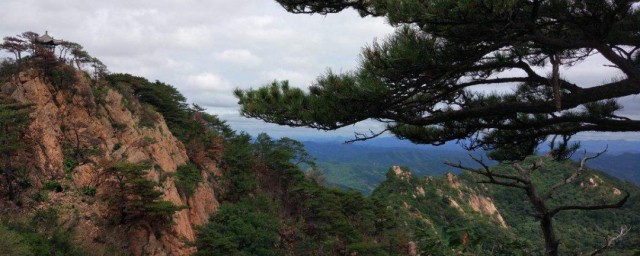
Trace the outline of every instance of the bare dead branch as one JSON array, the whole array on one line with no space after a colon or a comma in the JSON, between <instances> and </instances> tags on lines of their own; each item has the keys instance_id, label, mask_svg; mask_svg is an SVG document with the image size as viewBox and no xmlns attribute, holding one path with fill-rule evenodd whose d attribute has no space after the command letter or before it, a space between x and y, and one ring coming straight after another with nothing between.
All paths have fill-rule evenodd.
<instances>
[{"instance_id":1,"label":"bare dead branch","mask_svg":"<svg viewBox=\"0 0 640 256\"><path fill-rule=\"evenodd\" d=\"M490 172L490 170L489 166L485 163L484 162L483 157L478 158L470 154L469 155L473 160L479 164L488 172Z\"/></svg>"},{"instance_id":2,"label":"bare dead branch","mask_svg":"<svg viewBox=\"0 0 640 256\"><path fill-rule=\"evenodd\" d=\"M388 131L389 131L389 128L386 128L379 132L375 132L371 130L369 130L369 133L371 134L365 134L356 132L354 138L354 139L343 142L346 144L350 144L359 141L364 141L375 138L379 136Z\"/></svg>"},{"instance_id":3,"label":"bare dead branch","mask_svg":"<svg viewBox=\"0 0 640 256\"><path fill-rule=\"evenodd\" d=\"M591 256L599 254L603 252L608 249L612 248L615 244L618 241L622 238L627 235L631 228L626 225L622 225L624 226L621 226L620 230L616 235L609 237L606 239L606 243L601 247L596 249L588 254L587 255Z\"/></svg>"},{"instance_id":4,"label":"bare dead branch","mask_svg":"<svg viewBox=\"0 0 640 256\"><path fill-rule=\"evenodd\" d=\"M588 160L594 159L600 156L606 152L608 148L608 146L603 150L590 157L587 156L586 149L580 162L575 172L568 177L561 181L553 185L543 196L543 200L547 200L551 198L554 192L558 189L577 180L577 178L582 174L585 165Z\"/></svg>"}]
</instances>

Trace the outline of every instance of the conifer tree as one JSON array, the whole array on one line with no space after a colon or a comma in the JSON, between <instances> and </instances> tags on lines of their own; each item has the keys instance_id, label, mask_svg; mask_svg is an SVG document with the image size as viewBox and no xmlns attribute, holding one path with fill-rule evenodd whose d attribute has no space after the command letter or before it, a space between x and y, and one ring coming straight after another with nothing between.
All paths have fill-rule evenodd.
<instances>
[{"instance_id":1,"label":"conifer tree","mask_svg":"<svg viewBox=\"0 0 640 256\"><path fill-rule=\"evenodd\" d=\"M288 81L276 81L261 88L235 91L244 116L288 126L333 130L371 119L387 124L384 130L358 135L352 141L365 140L389 132L402 139L408 139L415 143L440 145L452 140L463 140L468 150L481 148L491 151L489 157L501 161L513 161L515 167L522 167L519 162L534 153L538 145L550 136L566 138L581 132L640 132L640 120L620 114L620 98L640 93L640 10L636 1L618 0L555 1L551 0L450 0L434 1L412 0L277 0L288 12L324 15L354 8L362 16L383 16L397 30L389 38L363 48L360 65L356 70L340 74L330 71L320 76L307 92L289 85ZM557 212L567 210L592 210L621 207L629 197L628 193L616 202L593 205L572 205L550 208L545 202L557 188L569 185L581 172L582 167L589 158L585 155L575 173L542 193L530 180L530 175L540 164L527 169L521 168L514 174L496 174L480 160L484 168L476 169L452 163L455 167L469 170L487 178L486 183L515 187L525 190L540 217L547 255L558 255L559 240L553 235L552 218ZM583 84L567 79L563 72L595 55L599 55L609 63L601 69L611 77L594 86ZM565 140L552 150L553 158L562 159L577 149ZM500 93L477 90L482 84L507 89Z\"/></svg>"},{"instance_id":2,"label":"conifer tree","mask_svg":"<svg viewBox=\"0 0 640 256\"><path fill-rule=\"evenodd\" d=\"M508 158L521 159L532 153L535 145L550 135L571 135L586 131L611 132L640 131L640 120L617 113L623 106L616 101L623 97L640 93L640 70L637 64L640 45L640 11L632 0L601 1L491 0L487 1L351 0L277 0L288 12L327 14L355 8L362 16L384 16L397 31L388 38L364 48L360 65L356 70L339 74L330 71L320 76L307 92L289 85L287 81L278 81L258 89L236 91L243 115L283 125L312 127L323 130L335 130L370 118L387 124L384 130L357 136L355 140L365 139L389 131L398 137L418 143L439 145L451 140L467 140L467 147L491 149L510 147L514 153ZM612 75L595 86L585 85L566 79L562 72L594 55L600 55L609 62L602 70ZM491 85L495 88L508 88L504 94L471 90L479 85ZM509 92L514 85L518 87Z\"/></svg>"},{"instance_id":3,"label":"conifer tree","mask_svg":"<svg viewBox=\"0 0 640 256\"><path fill-rule=\"evenodd\" d=\"M147 174L150 167L144 164L126 163L119 163L106 170L105 174L115 180L114 193L109 195L109 202L111 207L118 219L118 224L135 223L141 221L145 221L149 224L157 227L166 224L170 224L171 217L177 211L185 208L178 206L169 201L162 200L163 192L156 189L157 183L147 178Z\"/></svg>"}]
</instances>

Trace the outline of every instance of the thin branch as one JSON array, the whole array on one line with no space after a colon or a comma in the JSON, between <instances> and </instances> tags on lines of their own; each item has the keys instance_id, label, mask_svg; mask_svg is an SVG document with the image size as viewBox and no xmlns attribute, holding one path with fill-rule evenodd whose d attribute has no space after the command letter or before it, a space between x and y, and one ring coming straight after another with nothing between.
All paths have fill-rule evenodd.
<instances>
[{"instance_id":1,"label":"thin branch","mask_svg":"<svg viewBox=\"0 0 640 256\"><path fill-rule=\"evenodd\" d=\"M604 251L613 247L617 241L627 235L631 228L627 225L623 225L620 229L619 233L614 236L610 237L608 237L605 245L589 253L588 255L592 256L604 252Z\"/></svg>"},{"instance_id":2,"label":"thin branch","mask_svg":"<svg viewBox=\"0 0 640 256\"><path fill-rule=\"evenodd\" d=\"M446 160L445 164L452 167L468 171L485 176L485 177L489 178L489 182L479 182L482 183L489 183L506 186L519 188L526 189L526 186L522 184L527 184L527 181L519 177L511 175L494 173L489 171L484 171L465 166L460 163L456 164ZM514 182L505 182L494 179L497 178L501 178L511 180Z\"/></svg>"},{"instance_id":3,"label":"thin branch","mask_svg":"<svg viewBox=\"0 0 640 256\"><path fill-rule=\"evenodd\" d=\"M552 216L556 214L561 211L568 210L595 210L606 209L619 208L623 206L629 198L630 194L629 192L625 191L626 195L619 201L615 203L611 204L589 205L588 206L584 205L574 205L560 206L555 208L548 212Z\"/></svg>"},{"instance_id":4,"label":"thin branch","mask_svg":"<svg viewBox=\"0 0 640 256\"><path fill-rule=\"evenodd\" d=\"M587 156L586 149L583 156L575 172L571 175L563 180L564 181L559 182L551 187L543 196L543 200L547 200L552 197L552 194L558 189L568 184L572 183L581 175L584 168L586 162L589 160L596 158L600 156L606 152L608 148L608 146L602 151L597 153L593 156L589 157Z\"/></svg>"},{"instance_id":5,"label":"thin branch","mask_svg":"<svg viewBox=\"0 0 640 256\"><path fill-rule=\"evenodd\" d=\"M369 135L361 133L355 132L355 138L344 142L346 144L350 144L359 141L364 141L375 138L379 136L388 131L389 131L389 128L386 128L379 132L374 132L371 130L369 130Z\"/></svg>"}]
</instances>

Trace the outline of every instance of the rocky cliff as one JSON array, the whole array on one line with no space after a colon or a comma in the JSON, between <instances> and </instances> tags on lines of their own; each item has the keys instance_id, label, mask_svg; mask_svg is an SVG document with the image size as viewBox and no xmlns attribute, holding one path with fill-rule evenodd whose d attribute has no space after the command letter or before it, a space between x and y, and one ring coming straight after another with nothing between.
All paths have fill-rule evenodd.
<instances>
[{"instance_id":1,"label":"rocky cliff","mask_svg":"<svg viewBox=\"0 0 640 256\"><path fill-rule=\"evenodd\" d=\"M24 193L21 204L17 206L5 205L5 214L25 215L37 209L56 207L61 214L61 224L74 231L76 241L96 255L104 254L113 249L139 255L187 255L196 250L188 244L195 239L194 227L205 223L218 206L210 177L219 172L216 163L211 159L207 160L206 168L201 170L202 181L197 186L195 192L188 196L178 192L173 174L179 166L189 162L185 146L173 136L162 116L155 114L151 125L140 125L144 106L124 96L106 83L93 81L83 72L74 72L75 83L54 86L37 68L21 72L10 81L0 85L0 92L22 103L32 103L33 107L30 114L31 122L23 142L28 149L12 160L24 164L33 185L29 192ZM172 224L165 225L161 230L153 230L147 225L126 226L109 224L110 217L106 208L109 194L114 188L108 185L103 174L106 166L119 162L136 163L145 163L153 167L146 177L158 183L164 199L186 208L175 213L172 217ZM61 189L52 190L45 199L32 200L33 195L52 182L61 184ZM94 193L82 193L88 190Z\"/></svg>"}]
</instances>

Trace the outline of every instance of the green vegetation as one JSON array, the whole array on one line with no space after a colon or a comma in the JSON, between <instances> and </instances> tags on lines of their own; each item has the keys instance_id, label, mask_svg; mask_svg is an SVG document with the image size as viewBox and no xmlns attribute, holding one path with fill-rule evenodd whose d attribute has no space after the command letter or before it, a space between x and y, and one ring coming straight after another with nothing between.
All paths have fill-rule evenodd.
<instances>
[{"instance_id":1,"label":"green vegetation","mask_svg":"<svg viewBox=\"0 0 640 256\"><path fill-rule=\"evenodd\" d=\"M356 137L356 141L374 137L386 131L416 143L439 145L452 140L466 140L469 149L504 149L501 160L521 160L534 153L535 147L549 136L560 135L568 136L587 131L604 131L617 132L640 131L640 120L617 112L623 107L616 99L640 93L639 80L640 11L633 1L555 1L451 0L433 1L411 0L396 1L382 0L357 1L347 0L277 0L288 12L310 14L330 14L353 8L363 16L377 16L385 18L397 30L386 39L362 48L360 66L353 71L341 73L328 72L319 76L306 91L285 81L276 81L257 89L235 90L243 115L283 125L333 130L370 119L377 120L386 125L385 129ZM598 53L620 74L613 72L595 86L567 79L563 72L578 72L582 67L575 65ZM506 89L489 92L477 89L479 85L490 85Z\"/></svg>"},{"instance_id":2,"label":"green vegetation","mask_svg":"<svg viewBox=\"0 0 640 256\"><path fill-rule=\"evenodd\" d=\"M127 74L110 74L104 79L121 93L126 106L131 112L140 114L140 127L155 127L158 119L158 114L162 115L171 133L185 144L190 159L196 166L200 167L205 157L218 160L220 144L216 140L222 137L230 137L232 132L226 124L215 116L205 113L203 109L196 105L190 106L186 103L186 99L172 86L158 81L151 82L142 77L138 77ZM122 126L118 124L111 124L116 128ZM139 102L138 106L133 102Z\"/></svg>"},{"instance_id":3,"label":"green vegetation","mask_svg":"<svg viewBox=\"0 0 640 256\"><path fill-rule=\"evenodd\" d=\"M8 195L11 201L15 198L17 191L21 186L16 186L16 184L24 184L28 178L24 173L20 171L20 163L13 162L11 158L24 150L24 145L23 141L26 129L30 123L29 114L31 105L18 103L6 96L0 95L0 175L3 177L1 182L2 194Z\"/></svg>"},{"instance_id":4,"label":"green vegetation","mask_svg":"<svg viewBox=\"0 0 640 256\"><path fill-rule=\"evenodd\" d=\"M190 162L179 167L174 175L176 187L183 196L191 196L201 182L217 183L221 208L198 231L195 243L199 255L407 255L415 243L416 252L425 255L509 255L558 254L542 250L538 219L528 216L538 210L522 203L530 199L505 187L491 187L477 184L478 177L463 173L457 185L443 178L418 178L389 171L385 180L368 197L356 191L324 187L315 162L300 142L286 138L275 139L261 133L254 141L247 133L236 133L215 116L204 113L202 107L188 105L185 98L171 85L125 74L105 75L106 83L94 84L93 93L98 104L103 104L109 89L114 88L123 94L122 106L140 118L137 128L113 123L114 130L160 128L161 114L170 130L186 147ZM547 90L558 85L545 82L533 71L525 78L510 82L527 82L518 89L519 100L512 96L482 95L462 91L468 84L456 78L477 75L479 80L470 83L491 82L490 74L521 65L544 66L546 57L556 69L561 62L577 58L571 47L547 49L537 44L513 46L504 33L497 33L507 42L499 48L504 54L484 43L495 43L491 38L477 39L451 33L455 28L444 27L442 31L433 30L427 18L415 13L399 13L391 7L421 7L422 1L401 1L404 6L392 1L334 1L333 5L326 5L326 1L282 1L290 11L333 12L348 7L359 9L362 14L386 15L399 24L414 18L425 27L405 26L385 42L365 49L362 68L356 72L342 75L326 74L307 95L282 81L258 90L238 91L245 115L288 125L333 129L369 118L396 121L387 128L397 135L417 142L438 143L454 138L477 138L471 146L493 149L492 157L501 160L519 159L533 150L542 137L562 131L564 136L586 129L574 120L608 124L617 120L613 113L620 108L614 103L585 101L576 90L585 93L591 90L563 83L567 92L561 96ZM638 188L590 171L578 180L565 178L576 168L567 162L546 163L532 178L535 188L549 191L558 180L571 180L552 197L546 198L551 206L566 204L592 205L619 199L628 190L632 199L624 208L592 212L562 212L557 215L561 254L587 252L602 244L601 238L611 234L621 225L639 225ZM159 184L148 177L149 164L118 163L106 167L99 185L114 187L105 194L113 224L151 226L156 232L171 222L172 216L184 207L162 199ZM54 208L36 210L27 222L3 222L0 226L0 254L19 255L83 255L70 242ZM28 123L28 107L0 97L0 171L4 179L3 188L12 200L18 188L28 187L29 181L11 159L22 150L18 144ZM72 89L76 74L73 68L48 55L31 59L20 56L21 48L12 49L18 60L2 65L0 78L4 81L23 65L38 65L56 89ZM78 166L103 153L101 147L81 148L77 145L63 145L63 166L68 175ZM500 228L496 215L478 214L467 202L481 196L492 196L509 226ZM536 114L508 109L506 113L467 117L465 111L502 108L520 101L534 105ZM640 253L633 246L640 243L639 233L633 230L610 254L631 255ZM63 51L71 51L77 67L92 62L96 69L105 70L77 44L69 43ZM545 115L538 112L552 111L537 106L567 98L570 105L554 105L565 108L584 107L584 111ZM43 184L44 189L31 194L35 202L47 202L50 191L65 191L59 180L49 180ZM218 161L223 175L203 181L204 163ZM482 3L471 2L456 6L455 19ZM96 196L96 186L84 186L77 194ZM557 15L557 8L544 3L543 17ZM491 130L485 138L473 137L498 124L507 128ZM459 108L444 109L433 107L444 102L458 104ZM564 142L565 150L553 151L559 159L573 148ZM631 77L635 72L624 69L627 58L615 64ZM144 137L139 143L146 146L158 142L153 137ZM494 169L496 174L514 173L504 165ZM519 126L536 125L547 129L538 132ZM504 10L490 8L479 13L503 14ZM459 47L473 42L481 44L471 48ZM367 161L382 157L370 156L358 160ZM160 170L160 182L168 176ZM112 151L128 145L115 144ZM596 88L609 88L613 84L603 84ZM300 166L310 169L306 176ZM486 54L473 59L476 52ZM433 68L443 64L444 71ZM528 8L514 8L519 13ZM444 14L429 13L437 18Z\"/></svg>"},{"instance_id":5,"label":"green vegetation","mask_svg":"<svg viewBox=\"0 0 640 256\"><path fill-rule=\"evenodd\" d=\"M416 0L398 1L376 0L366 1L276 0L290 13L327 14L355 8L362 16L383 16L397 31L382 42L363 48L360 66L355 71L338 74L330 71L318 78L308 91L290 86L288 81L276 81L261 88L235 91L244 116L288 126L333 130L371 119L383 122L387 126L381 131L357 135L354 141L365 140L388 132L415 143L440 145L452 140L464 140L468 150L485 149L492 160L511 162L518 171L496 174L478 159L483 167L475 169L459 163L449 165L484 176L483 182L522 189L540 221L546 255L559 255L559 241L553 227L553 218L562 211L577 210L589 211L622 207L628 198L627 192L613 201L584 204L576 202L553 206L553 199L563 192L561 188L573 182L580 173L582 166L571 176L562 178L543 195L541 186L531 181L531 174L541 166L537 164L525 168L520 161L535 153L538 146L549 138L563 138L560 144L552 143L550 155L556 160L566 159L580 146L569 144L571 136L584 131L617 132L640 131L640 121L617 113L622 107L616 99L640 93L638 68L640 43L640 9L631 1L424 1ZM561 74L560 67L571 67L598 53L621 73L593 86L569 81ZM491 85L510 89L515 82L518 88L509 92L475 90L477 85Z\"/></svg>"},{"instance_id":6,"label":"green vegetation","mask_svg":"<svg viewBox=\"0 0 640 256\"><path fill-rule=\"evenodd\" d=\"M404 239L415 241L420 253L430 255L530 255L532 246L524 239L512 230L500 227L496 220L492 220L489 216L484 216L469 207L468 202L470 197L484 194L475 184L460 183L456 188L443 177L415 177L408 172L398 175L390 169L387 174L387 179L374 190L372 198L379 200L386 205L394 205L393 216L398 223L402 223L402 227L405 235ZM452 206L452 202L456 202L460 210Z\"/></svg>"},{"instance_id":7,"label":"green vegetation","mask_svg":"<svg viewBox=\"0 0 640 256\"><path fill-rule=\"evenodd\" d=\"M92 186L84 186L82 189L82 194L88 196L95 196L97 191L96 187Z\"/></svg>"},{"instance_id":8,"label":"green vegetation","mask_svg":"<svg viewBox=\"0 0 640 256\"><path fill-rule=\"evenodd\" d=\"M113 220L120 224L134 224L143 221L156 228L169 223L173 214L177 211L186 208L182 206L177 206L171 202L165 200L161 200L163 193L155 188L159 185L146 177L149 166L141 164L127 163L119 163L114 166L110 167L105 170L106 174L115 179L114 192L108 196L108 200L110 208L113 213Z\"/></svg>"},{"instance_id":9,"label":"green vegetation","mask_svg":"<svg viewBox=\"0 0 640 256\"><path fill-rule=\"evenodd\" d=\"M194 194L196 187L202 180L201 172L194 163L187 163L189 164L182 165L178 167L174 177L176 178L175 183L177 188L180 193L188 197Z\"/></svg>"},{"instance_id":10,"label":"green vegetation","mask_svg":"<svg viewBox=\"0 0 640 256\"><path fill-rule=\"evenodd\" d=\"M223 201L223 208L211 218L211 222L200 229L196 243L198 249L204 252L225 252L251 255L261 248L268 248L265 255L276 254L348 255L352 253L362 253L368 255L403 255L407 252L401 248L407 244L392 238L400 234L386 206L357 192L348 192L322 187L313 180L307 179L297 165L298 163L314 164L299 142L287 138L273 140L265 134L260 134L252 144L250 136L241 133L226 139L223 161L226 170L220 180L226 189L220 197ZM244 241L250 238L259 238L258 247L243 246ZM222 220L228 220L240 226L220 228ZM260 218L274 220L269 222L263 222ZM245 216L231 216L239 212Z\"/></svg>"},{"instance_id":11,"label":"green vegetation","mask_svg":"<svg viewBox=\"0 0 640 256\"><path fill-rule=\"evenodd\" d=\"M76 247L71 239L70 230L67 230L63 227L58 225L58 212L53 208L37 210L27 221L7 222L0 223L0 255L25 256L50 255L59 256L63 256L86 255L87 252Z\"/></svg>"},{"instance_id":12,"label":"green vegetation","mask_svg":"<svg viewBox=\"0 0 640 256\"><path fill-rule=\"evenodd\" d=\"M255 198L246 198L234 204L223 204L216 214L211 218L209 223L198 230L199 234L196 244L198 250L197 255L280 255L277 251L281 224L276 211L268 198L264 196L259 196Z\"/></svg>"},{"instance_id":13,"label":"green vegetation","mask_svg":"<svg viewBox=\"0 0 640 256\"><path fill-rule=\"evenodd\" d=\"M52 191L61 192L63 191L63 188L61 184L56 180L52 180L44 183L44 189L48 191Z\"/></svg>"},{"instance_id":14,"label":"green vegetation","mask_svg":"<svg viewBox=\"0 0 640 256\"><path fill-rule=\"evenodd\" d=\"M560 189L550 202L551 206L568 204L579 205L590 205L614 202L623 196L624 190L631 194L629 201L622 207L618 209L607 209L595 211L583 211L577 210L562 212L555 217L555 228L561 241L559 249L561 254L587 253L605 244L603 238L610 236L619 231L621 226L626 225L633 227L628 235L621 240L605 255L635 255L640 252L635 246L640 240L640 231L634 228L640 224L640 205L638 199L640 195L640 189L631 183L623 182L604 173L587 169L579 179ZM527 201L526 195L515 188L492 185L488 185L487 193L493 198L509 226L513 228L514 232L535 245L535 254L542 254L541 246L543 242L539 227L539 220L532 215L535 211L531 205L522 203ZM549 190L553 185L571 175L577 167L575 162L567 161L559 162L547 161L532 177L534 183L544 192ZM466 173L459 178L473 184L481 179L477 176ZM510 165L500 165L495 168L495 172L500 173L514 172ZM530 158L523 164L531 164L539 158Z\"/></svg>"}]
</instances>

